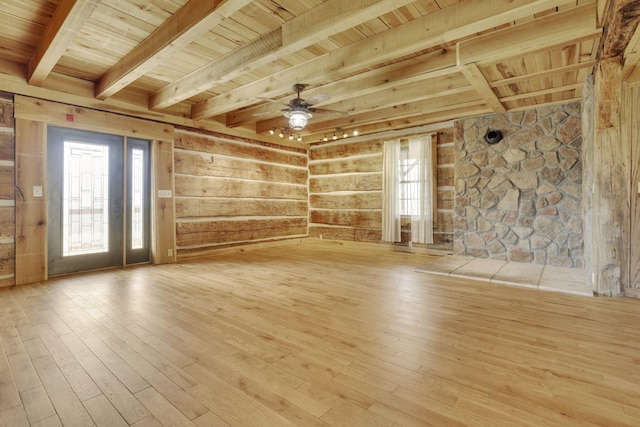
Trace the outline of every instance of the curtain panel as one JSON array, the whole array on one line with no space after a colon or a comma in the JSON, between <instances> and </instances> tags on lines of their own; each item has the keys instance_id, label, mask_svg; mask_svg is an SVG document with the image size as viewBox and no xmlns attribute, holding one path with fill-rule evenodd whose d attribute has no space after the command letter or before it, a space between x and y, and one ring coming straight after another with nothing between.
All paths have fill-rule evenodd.
<instances>
[{"instance_id":1,"label":"curtain panel","mask_svg":"<svg viewBox=\"0 0 640 427\"><path fill-rule=\"evenodd\" d=\"M383 197L382 220L382 240L386 242L400 242L401 240L400 186L399 172L400 150L400 140L392 140L390 141L385 141L383 151Z\"/></svg>"},{"instance_id":2,"label":"curtain panel","mask_svg":"<svg viewBox=\"0 0 640 427\"><path fill-rule=\"evenodd\" d=\"M429 244L433 243L433 220L432 201L433 191L432 154L432 142L431 135L425 135L423 136L413 137L409 138L409 158L413 160L417 169L417 185L410 186L410 191L418 193L408 196L411 198L418 201L417 211L411 214L411 242Z\"/></svg>"}]
</instances>

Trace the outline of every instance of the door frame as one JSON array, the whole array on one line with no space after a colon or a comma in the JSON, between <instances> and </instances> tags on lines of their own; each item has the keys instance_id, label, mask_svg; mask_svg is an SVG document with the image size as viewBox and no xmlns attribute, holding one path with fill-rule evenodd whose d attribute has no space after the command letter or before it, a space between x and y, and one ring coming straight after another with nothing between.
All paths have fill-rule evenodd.
<instances>
[{"instance_id":1,"label":"door frame","mask_svg":"<svg viewBox=\"0 0 640 427\"><path fill-rule=\"evenodd\" d=\"M174 163L173 155L174 127L170 125L51 101L16 95L14 99L14 112L16 131L16 142L15 146L16 164L15 171L16 203L15 284L24 284L47 280L47 228L46 203L47 195L46 164L46 132L49 125L114 134L151 140L151 203L150 260L153 265L176 262ZM163 198L158 198L159 190L163 190Z\"/></svg>"}]
</instances>

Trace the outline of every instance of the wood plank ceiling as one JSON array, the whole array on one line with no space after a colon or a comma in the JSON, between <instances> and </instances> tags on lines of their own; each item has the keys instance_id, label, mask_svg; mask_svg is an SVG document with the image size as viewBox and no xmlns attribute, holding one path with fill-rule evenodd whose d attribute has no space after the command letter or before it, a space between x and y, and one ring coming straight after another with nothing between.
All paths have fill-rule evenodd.
<instances>
[{"instance_id":1,"label":"wood plank ceiling","mask_svg":"<svg viewBox=\"0 0 640 427\"><path fill-rule=\"evenodd\" d=\"M291 85L299 82L308 85L301 97L320 101L314 107L344 112L348 115L315 114L300 134L302 142L288 140L287 145L307 146L342 132L366 134L435 123L492 112L502 112L579 99L584 79L593 72L600 35L595 0L420 0L40 0L3 0L0 16L0 87L30 95L183 124L275 143L286 142L268 131L288 126L281 110L295 95ZM626 74L637 73L630 64Z\"/></svg>"}]
</instances>

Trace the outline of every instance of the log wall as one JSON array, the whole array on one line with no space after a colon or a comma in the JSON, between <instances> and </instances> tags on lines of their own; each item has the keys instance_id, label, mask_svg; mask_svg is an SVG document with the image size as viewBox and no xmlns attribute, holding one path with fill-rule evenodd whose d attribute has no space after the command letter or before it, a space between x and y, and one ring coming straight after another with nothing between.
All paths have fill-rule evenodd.
<instances>
[{"instance_id":1,"label":"log wall","mask_svg":"<svg viewBox=\"0 0 640 427\"><path fill-rule=\"evenodd\" d=\"M377 243L381 241L382 213L383 140L351 142L347 140L311 147L309 154L309 237ZM453 129L446 129L436 133L437 147L437 224L434 230L434 246L451 249L453 240L453 209L454 191L453 182L454 154ZM405 227L403 231L403 241L408 241L409 230Z\"/></svg>"},{"instance_id":2,"label":"log wall","mask_svg":"<svg viewBox=\"0 0 640 427\"><path fill-rule=\"evenodd\" d=\"M308 212L308 158L305 150L246 141L215 134L182 129L176 131L174 155L175 166L176 220L176 241L179 255L196 254L222 246L307 236Z\"/></svg>"},{"instance_id":3,"label":"log wall","mask_svg":"<svg viewBox=\"0 0 640 427\"><path fill-rule=\"evenodd\" d=\"M15 200L14 195L15 143L13 95L0 92L0 287L13 285L15 281Z\"/></svg>"}]
</instances>

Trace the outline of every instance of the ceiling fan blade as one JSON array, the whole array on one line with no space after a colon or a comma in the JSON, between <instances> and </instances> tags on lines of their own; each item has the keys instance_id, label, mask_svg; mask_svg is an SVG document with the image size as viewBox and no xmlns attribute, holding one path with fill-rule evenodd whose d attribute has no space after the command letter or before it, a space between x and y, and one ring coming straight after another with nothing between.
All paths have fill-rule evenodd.
<instances>
[{"instance_id":1,"label":"ceiling fan blade","mask_svg":"<svg viewBox=\"0 0 640 427\"><path fill-rule=\"evenodd\" d=\"M327 109L317 108L311 108L308 110L314 113L338 115L336 116L345 117L349 115L347 114L349 113L340 111Z\"/></svg>"}]
</instances>

